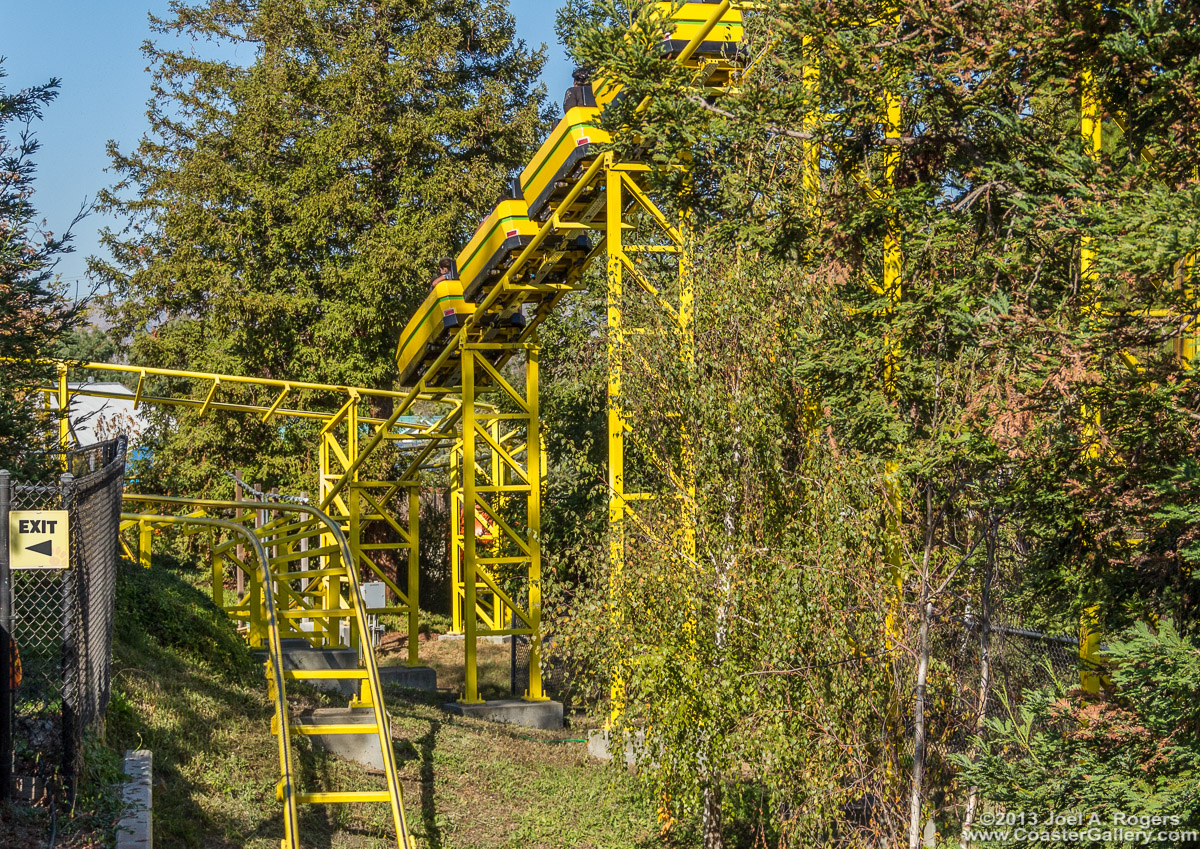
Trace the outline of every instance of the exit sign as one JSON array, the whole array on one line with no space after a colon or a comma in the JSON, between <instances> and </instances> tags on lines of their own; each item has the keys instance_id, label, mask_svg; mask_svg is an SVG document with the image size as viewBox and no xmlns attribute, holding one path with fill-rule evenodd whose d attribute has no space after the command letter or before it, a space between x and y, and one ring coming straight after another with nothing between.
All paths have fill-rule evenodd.
<instances>
[{"instance_id":1,"label":"exit sign","mask_svg":"<svg viewBox=\"0 0 1200 849\"><path fill-rule=\"evenodd\" d=\"M10 566L14 569L65 569L69 567L69 524L68 511L11 511L9 515L9 544Z\"/></svg>"}]
</instances>

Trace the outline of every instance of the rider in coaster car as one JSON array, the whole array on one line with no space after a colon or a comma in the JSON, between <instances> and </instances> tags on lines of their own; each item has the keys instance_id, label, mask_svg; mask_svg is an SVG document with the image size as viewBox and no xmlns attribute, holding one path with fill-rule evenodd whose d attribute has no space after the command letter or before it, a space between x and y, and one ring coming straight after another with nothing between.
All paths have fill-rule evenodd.
<instances>
[{"instance_id":1,"label":"rider in coaster car","mask_svg":"<svg viewBox=\"0 0 1200 849\"><path fill-rule=\"evenodd\" d=\"M457 279L457 274L454 260L450 257L444 257L439 260L438 266L439 274L431 281L430 285L431 289L448 279Z\"/></svg>"},{"instance_id":2,"label":"rider in coaster car","mask_svg":"<svg viewBox=\"0 0 1200 849\"><path fill-rule=\"evenodd\" d=\"M590 81L591 71L585 67L578 67L573 73L573 79L574 85L565 92L563 105L564 115L572 108L581 107L596 108L596 101Z\"/></svg>"}]
</instances>

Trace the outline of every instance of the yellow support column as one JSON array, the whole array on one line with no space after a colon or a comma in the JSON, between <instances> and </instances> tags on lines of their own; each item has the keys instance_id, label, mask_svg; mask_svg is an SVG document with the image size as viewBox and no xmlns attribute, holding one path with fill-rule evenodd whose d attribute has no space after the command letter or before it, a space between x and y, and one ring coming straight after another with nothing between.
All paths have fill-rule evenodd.
<instances>
[{"instance_id":1,"label":"yellow support column","mask_svg":"<svg viewBox=\"0 0 1200 849\"><path fill-rule=\"evenodd\" d=\"M607 273L607 362L608 373L607 396L608 470L609 504L610 614L615 635L623 625L616 601L616 595L624 568L624 524L626 505L624 494L624 437L625 423L621 403L621 389L624 340L622 327L623 241L623 190L621 174L612 168L612 154L606 154L606 219ZM624 697L623 672L615 667L611 684L611 714L614 721L619 719L623 711Z\"/></svg>"},{"instance_id":2,"label":"yellow support column","mask_svg":"<svg viewBox=\"0 0 1200 849\"><path fill-rule=\"evenodd\" d=\"M408 666L420 666L418 641L419 631L419 498L420 493L418 485L411 485L407 488L408 492L409 539L407 587L408 603Z\"/></svg>"},{"instance_id":3,"label":"yellow support column","mask_svg":"<svg viewBox=\"0 0 1200 849\"><path fill-rule=\"evenodd\" d=\"M152 541L153 527L148 521L141 521L138 526L139 530L139 565L146 569L151 568L152 548Z\"/></svg>"},{"instance_id":4,"label":"yellow support column","mask_svg":"<svg viewBox=\"0 0 1200 849\"><path fill-rule=\"evenodd\" d=\"M684 242L678 246L680 356L690 381L695 369L695 331L694 276L690 214L685 210L680 216L678 230ZM680 425L680 476L683 488L681 495L681 549L685 558L694 562L696 555L696 478L694 446L687 421L683 418Z\"/></svg>"},{"instance_id":5,"label":"yellow support column","mask_svg":"<svg viewBox=\"0 0 1200 849\"><path fill-rule=\"evenodd\" d=\"M1082 75L1081 116L1081 130L1087 155L1094 160L1099 157L1102 147L1102 120L1101 107L1093 73L1089 70L1085 70ZM1093 238L1085 233L1081 238L1080 271L1081 282L1086 287L1089 296L1094 295L1094 285L1097 274L1095 268L1095 251L1093 245Z\"/></svg>"},{"instance_id":6,"label":"yellow support column","mask_svg":"<svg viewBox=\"0 0 1200 849\"><path fill-rule=\"evenodd\" d=\"M347 571L359 568L362 552L362 495L356 484L361 480L356 470L351 476L351 481L346 494L349 510L347 539L352 557L351 562L344 564ZM347 457L354 458L359 456L358 397L352 397L346 417L346 435ZM341 578L327 579L329 588L327 599L329 608L348 606L343 599L348 589ZM370 651L365 635L359 633L357 617L348 617L349 625L346 648L355 648L362 640L363 651ZM330 635L337 643L341 642L341 619L331 617L328 621Z\"/></svg>"},{"instance_id":7,"label":"yellow support column","mask_svg":"<svg viewBox=\"0 0 1200 849\"><path fill-rule=\"evenodd\" d=\"M268 625L266 617L265 602L261 573L261 569L251 569L247 575L246 594L249 630L247 637L250 647L260 648L267 644L268 638Z\"/></svg>"},{"instance_id":8,"label":"yellow support column","mask_svg":"<svg viewBox=\"0 0 1200 849\"><path fill-rule=\"evenodd\" d=\"M903 572L900 537L901 519L901 484L898 464L890 460L885 466L886 513L885 518L885 581L892 596L887 617L886 628L893 645L899 640L899 617L903 591ZM887 302L888 315L893 314L902 297L903 279L902 271L901 226L898 213L893 208L886 213L888 218L884 241L883 289ZM902 134L901 101L895 94L889 93L885 97L885 140L893 143L886 145L884 151L884 197L892 205L895 201L896 178L901 159L901 150L898 142ZM893 398L897 392L896 377L901 351L897 340L889 339L885 343L884 389Z\"/></svg>"},{"instance_id":9,"label":"yellow support column","mask_svg":"<svg viewBox=\"0 0 1200 849\"><path fill-rule=\"evenodd\" d=\"M819 112L818 90L820 78L820 67L815 38L805 35L802 40L804 59L802 78L807 99L806 114L803 126L810 137L802 141L802 184L804 205L810 216L817 216L820 206L821 180L820 170L821 145L817 135L821 120ZM808 445L814 448L818 438L817 429L822 410L821 400L815 387L804 386L805 425ZM805 258L811 260L811 253Z\"/></svg>"},{"instance_id":10,"label":"yellow support column","mask_svg":"<svg viewBox=\"0 0 1200 849\"><path fill-rule=\"evenodd\" d=\"M218 553L214 553L212 561L212 596L214 604L220 608L224 608L224 558L222 554ZM215 552L217 547L214 540L214 544L210 546Z\"/></svg>"},{"instance_id":11,"label":"yellow support column","mask_svg":"<svg viewBox=\"0 0 1200 849\"><path fill-rule=\"evenodd\" d=\"M509 627L512 611L499 597L493 594L490 629L497 630ZM509 482L506 467L499 453L493 450L489 453L491 457L490 484L496 487L503 487ZM491 500L498 517L505 514L507 497L503 488L496 491ZM494 442L499 446L502 433L501 420L495 419L487 423L487 428ZM502 545L498 532L492 546L498 551Z\"/></svg>"},{"instance_id":12,"label":"yellow support column","mask_svg":"<svg viewBox=\"0 0 1200 849\"><path fill-rule=\"evenodd\" d=\"M1179 359L1185 368L1195 368L1197 349L1197 334L1200 329L1196 322L1191 322L1186 330L1179 338L1176 343L1176 352ZM1189 305L1194 307L1196 295L1194 281L1196 258L1196 254L1191 254L1178 264L1177 287L1183 294L1185 300Z\"/></svg>"},{"instance_id":13,"label":"yellow support column","mask_svg":"<svg viewBox=\"0 0 1200 849\"><path fill-rule=\"evenodd\" d=\"M804 59L802 78L806 94L809 98L805 128L810 137L802 141L802 160L803 164L802 185L805 203L811 211L816 210L820 193L820 166L821 148L815 132L820 120L817 111L817 96L820 77L820 67L813 37L805 35L802 40Z\"/></svg>"},{"instance_id":14,"label":"yellow support column","mask_svg":"<svg viewBox=\"0 0 1200 849\"><path fill-rule=\"evenodd\" d=\"M1095 604L1087 606L1081 616L1079 650L1081 663L1080 674L1081 687L1087 693L1098 694L1100 689L1100 606ZM1102 151L1102 110L1093 72L1085 69L1082 75L1081 112L1081 130L1087 155L1095 161ZM1083 234L1080 243L1080 282L1084 300L1085 317L1092 312L1098 274L1096 267L1096 255L1091 235ZM1093 459L1099 455L1099 410L1092 410L1085 402L1081 411L1084 424L1085 454Z\"/></svg>"},{"instance_id":15,"label":"yellow support column","mask_svg":"<svg viewBox=\"0 0 1200 849\"><path fill-rule=\"evenodd\" d=\"M529 625L532 630L528 665L529 686L523 698L530 701L548 701L543 688L541 662L542 650L540 624L542 601L541 576L541 487L543 462L540 426L538 351L536 346L527 350L526 375L526 404L528 413L526 439L528 486L527 513L529 558L528 577L528 601Z\"/></svg>"},{"instance_id":16,"label":"yellow support column","mask_svg":"<svg viewBox=\"0 0 1200 849\"><path fill-rule=\"evenodd\" d=\"M60 364L57 369L58 385L57 397L58 401L58 427L59 447L63 452L71 449L70 438L69 403L70 403L67 366ZM62 460L64 470L66 470L66 457Z\"/></svg>"},{"instance_id":17,"label":"yellow support column","mask_svg":"<svg viewBox=\"0 0 1200 849\"><path fill-rule=\"evenodd\" d=\"M475 352L464 349L462 357L462 399L463 403L462 426L462 498L464 506L463 521L463 578L464 600L463 620L464 628L464 693L460 701L465 704L482 703L478 691L476 641L478 627L476 609L476 541L473 522L476 499L475 435L476 421Z\"/></svg>"},{"instance_id":18,"label":"yellow support column","mask_svg":"<svg viewBox=\"0 0 1200 849\"><path fill-rule=\"evenodd\" d=\"M464 600L465 596L462 572L463 534L465 527L465 515L462 494L462 444L460 440L451 452L450 459L450 478L449 495L450 529L451 591L452 633L459 634L464 633ZM460 520L464 526L460 528Z\"/></svg>"},{"instance_id":19,"label":"yellow support column","mask_svg":"<svg viewBox=\"0 0 1200 849\"><path fill-rule=\"evenodd\" d=\"M333 486L342 479L349 460L357 455L357 397L351 397L331 420L322 429L319 446L321 503L324 503ZM331 516L339 521L345 529L352 552L357 544L358 519L355 514L358 502L358 495L353 486L359 479L357 469L350 474L348 483L326 508ZM326 647L341 645L339 618L326 616L313 619L313 642ZM326 575L319 579L319 592L314 599L321 609L330 610L341 608L341 579ZM335 551L328 556L328 566L336 569L336 540L330 532L324 530L320 539L320 548ZM344 451L337 438L338 428L344 424L347 428L347 442Z\"/></svg>"}]
</instances>

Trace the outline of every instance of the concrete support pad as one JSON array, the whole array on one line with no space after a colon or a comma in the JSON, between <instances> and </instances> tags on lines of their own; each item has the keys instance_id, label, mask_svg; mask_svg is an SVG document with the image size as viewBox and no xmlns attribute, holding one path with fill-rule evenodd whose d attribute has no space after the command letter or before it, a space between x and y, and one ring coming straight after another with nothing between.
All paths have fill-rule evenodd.
<instances>
[{"instance_id":1,"label":"concrete support pad","mask_svg":"<svg viewBox=\"0 0 1200 849\"><path fill-rule=\"evenodd\" d=\"M588 738L588 753L590 757L606 762L613 760L611 733L606 729L589 731ZM632 770L636 769L639 758L644 756L644 733L639 731L635 739L626 741L624 749L624 761L627 768Z\"/></svg>"},{"instance_id":2,"label":"concrete support pad","mask_svg":"<svg viewBox=\"0 0 1200 849\"><path fill-rule=\"evenodd\" d=\"M443 709L452 714L483 719L491 722L512 724L525 727L550 730L563 728L563 703L555 701L526 701L517 699L487 701L479 704L464 704L457 702L444 704Z\"/></svg>"},{"instance_id":3,"label":"concrete support pad","mask_svg":"<svg viewBox=\"0 0 1200 849\"><path fill-rule=\"evenodd\" d=\"M308 726L333 725L364 725L364 733L313 734L307 735L314 745L341 757L358 762L378 770L384 768L379 738L374 728L374 713L371 707L353 708L326 708L303 711L294 717L293 724Z\"/></svg>"},{"instance_id":4,"label":"concrete support pad","mask_svg":"<svg viewBox=\"0 0 1200 849\"><path fill-rule=\"evenodd\" d=\"M437 687L437 679L436 670L430 667L420 666L413 667L407 666L378 667L379 678L382 684L390 684L406 688L427 691L435 691Z\"/></svg>"},{"instance_id":5,"label":"concrete support pad","mask_svg":"<svg viewBox=\"0 0 1200 849\"><path fill-rule=\"evenodd\" d=\"M125 753L123 770L130 778L123 788L122 795L126 810L117 826L116 849L152 849L152 753L148 750L130 750Z\"/></svg>"},{"instance_id":6,"label":"concrete support pad","mask_svg":"<svg viewBox=\"0 0 1200 849\"><path fill-rule=\"evenodd\" d=\"M483 635L476 637L476 643L503 644L507 644L511 641L511 636L499 635ZM437 641L460 642L465 642L465 634L461 633L438 634Z\"/></svg>"},{"instance_id":7,"label":"concrete support pad","mask_svg":"<svg viewBox=\"0 0 1200 849\"><path fill-rule=\"evenodd\" d=\"M354 669L358 667L358 655L354 649L314 649L305 639L289 638L281 641L283 652L283 669L288 670ZM352 679L347 680L311 679L305 682L316 688L352 697L357 694L359 681ZM265 660L266 652L261 654Z\"/></svg>"}]
</instances>

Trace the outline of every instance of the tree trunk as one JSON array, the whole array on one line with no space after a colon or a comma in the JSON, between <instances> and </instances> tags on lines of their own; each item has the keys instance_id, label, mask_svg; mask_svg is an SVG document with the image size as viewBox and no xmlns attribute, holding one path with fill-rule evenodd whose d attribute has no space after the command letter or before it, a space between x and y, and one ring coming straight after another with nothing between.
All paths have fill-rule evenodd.
<instances>
[{"instance_id":1,"label":"tree trunk","mask_svg":"<svg viewBox=\"0 0 1200 849\"><path fill-rule=\"evenodd\" d=\"M985 570L981 582L979 634L980 662L978 714L976 722L976 733L981 736L986 728L986 712L990 689L990 586L994 573L996 550L996 527L994 519L987 526ZM963 832L970 830L973 826L978 804L978 786L972 786L969 791L963 821ZM972 752L972 759L976 758L977 752ZM961 841L966 845L965 835Z\"/></svg>"},{"instance_id":2,"label":"tree trunk","mask_svg":"<svg viewBox=\"0 0 1200 849\"><path fill-rule=\"evenodd\" d=\"M724 849L721 808L722 794L720 786L710 782L703 790L702 827L702 849Z\"/></svg>"},{"instance_id":3,"label":"tree trunk","mask_svg":"<svg viewBox=\"0 0 1200 849\"><path fill-rule=\"evenodd\" d=\"M919 644L919 653L914 710L914 743L912 784L910 802L909 849L919 849L923 834L921 815L926 752L926 725L925 721L926 689L929 661L929 633L932 607L929 570L934 537L932 501L932 493L927 485L926 490L926 524L925 541L921 574Z\"/></svg>"},{"instance_id":4,"label":"tree trunk","mask_svg":"<svg viewBox=\"0 0 1200 849\"><path fill-rule=\"evenodd\" d=\"M923 581L922 591L919 658L914 709L914 747L912 785L910 807L909 849L919 849L922 836L921 812L922 804L922 791L926 752L926 729L925 718L926 686L929 658L929 623L933 605L928 599L928 581Z\"/></svg>"},{"instance_id":5,"label":"tree trunk","mask_svg":"<svg viewBox=\"0 0 1200 849\"><path fill-rule=\"evenodd\" d=\"M715 662L718 667L723 664L727 641L728 610L731 605L731 573L735 565L736 547L734 542L737 532L736 509L738 499L732 485L726 495L726 507L723 519L724 540L720 550L712 557L719 596L716 612L715 635ZM705 764L701 772L703 784L702 815L702 849L724 849L721 812L722 794L719 782ZM732 453L732 463L735 470L740 466L740 445L735 441Z\"/></svg>"}]
</instances>

